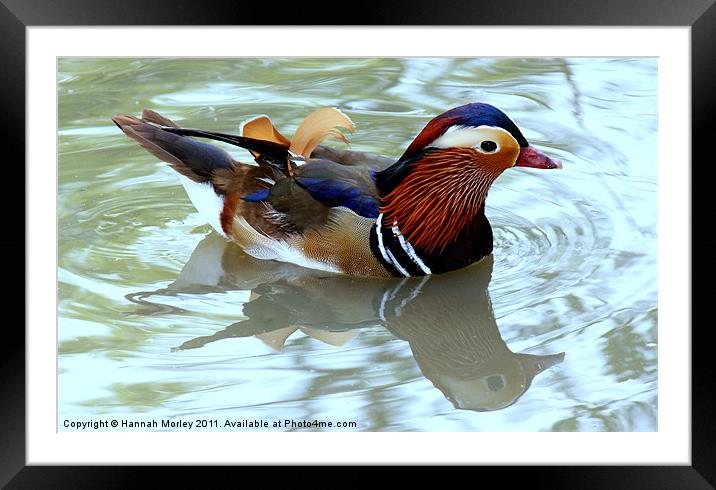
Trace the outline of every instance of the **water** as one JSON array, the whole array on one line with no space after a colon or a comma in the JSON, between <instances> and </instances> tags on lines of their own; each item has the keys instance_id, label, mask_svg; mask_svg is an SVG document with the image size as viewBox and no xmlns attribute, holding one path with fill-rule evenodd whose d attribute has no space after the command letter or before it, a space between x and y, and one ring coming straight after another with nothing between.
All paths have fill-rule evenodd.
<instances>
[{"instance_id":1,"label":"water","mask_svg":"<svg viewBox=\"0 0 716 490\"><path fill-rule=\"evenodd\" d=\"M657 431L657 258L656 59L310 59L60 59L58 77L59 110L59 431L65 421L118 416L139 420L307 420L356 422L355 428L313 430L390 431ZM266 112L287 136L313 108L339 106L358 126L351 138L353 148L397 157L430 117L454 106L481 100L502 108L516 122L531 143L564 162L564 171L508 170L494 183L486 204L495 235L495 251L491 259L455 274L403 281L331 277L296 267L253 260L215 234L199 218L172 170L122 135L109 118L152 108L186 126L233 133L242 120ZM226 148L246 162L249 157L236 148Z\"/></svg>"}]
</instances>

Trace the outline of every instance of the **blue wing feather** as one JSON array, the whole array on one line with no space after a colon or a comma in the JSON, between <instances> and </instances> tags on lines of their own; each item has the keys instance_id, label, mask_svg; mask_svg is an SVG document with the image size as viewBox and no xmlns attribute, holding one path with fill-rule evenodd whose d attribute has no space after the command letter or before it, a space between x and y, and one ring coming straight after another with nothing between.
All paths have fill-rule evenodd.
<instances>
[{"instance_id":1,"label":"blue wing feather","mask_svg":"<svg viewBox=\"0 0 716 490\"><path fill-rule=\"evenodd\" d=\"M249 202L257 202L268 201L269 197L270 189L264 189L259 191L243 197L242 196L242 200Z\"/></svg>"},{"instance_id":2,"label":"blue wing feather","mask_svg":"<svg viewBox=\"0 0 716 490\"><path fill-rule=\"evenodd\" d=\"M350 182L321 178L297 177L296 181L310 193L312 197L328 206L333 207L343 206L349 208L361 216L371 218L376 218L379 213L379 208L380 204L377 198L361 189Z\"/></svg>"},{"instance_id":3,"label":"blue wing feather","mask_svg":"<svg viewBox=\"0 0 716 490\"><path fill-rule=\"evenodd\" d=\"M328 207L345 207L350 209L360 216L371 218L377 218L380 206L379 193L376 187L374 174L368 169L357 166L346 166L326 159L311 159L305 164L295 169L294 176L288 178L307 192L315 200ZM298 194L292 194L292 186L282 185L282 179L270 189L264 189L242 197L243 201L254 202L267 201L280 208L289 218L301 221L300 213L305 211L298 204L295 209L290 205L291 199L299 199Z\"/></svg>"}]
</instances>

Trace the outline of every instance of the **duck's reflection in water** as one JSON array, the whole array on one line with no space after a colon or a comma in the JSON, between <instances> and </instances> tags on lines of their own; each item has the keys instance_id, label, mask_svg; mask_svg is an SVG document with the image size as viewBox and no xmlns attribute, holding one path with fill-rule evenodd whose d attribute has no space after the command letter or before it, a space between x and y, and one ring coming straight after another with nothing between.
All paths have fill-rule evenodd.
<instances>
[{"instance_id":1,"label":"duck's reflection in water","mask_svg":"<svg viewBox=\"0 0 716 490\"><path fill-rule=\"evenodd\" d=\"M503 341L496 323L487 289L492 271L492 256L471 268L443 275L403 279L360 278L328 274L276 262L256 260L244 254L239 248L212 233L199 244L175 282L167 288L150 294L174 294L185 291L216 291L216 287L251 291L250 301L243 306L244 319L212 335L194 338L183 343L177 349L194 349L225 338L256 336L279 351L289 336L297 330L328 344L342 345L357 335L360 328L382 326L399 338L408 342L422 374L433 383L456 408L480 411L497 410L510 406L526 391L537 374L562 361L564 354L536 355L513 353ZM146 304L143 298L149 293L137 293L129 299Z\"/></svg>"}]
</instances>

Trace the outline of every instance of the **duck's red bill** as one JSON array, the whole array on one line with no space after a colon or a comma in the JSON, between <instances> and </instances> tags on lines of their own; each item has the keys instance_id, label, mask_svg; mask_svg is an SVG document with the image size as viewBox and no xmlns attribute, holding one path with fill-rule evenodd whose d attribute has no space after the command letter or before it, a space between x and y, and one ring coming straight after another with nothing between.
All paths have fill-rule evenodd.
<instances>
[{"instance_id":1,"label":"duck's red bill","mask_svg":"<svg viewBox=\"0 0 716 490\"><path fill-rule=\"evenodd\" d=\"M536 149L530 146L521 148L517 161L514 166L517 167L525 167L543 169L562 169L562 164L560 161L553 159Z\"/></svg>"}]
</instances>

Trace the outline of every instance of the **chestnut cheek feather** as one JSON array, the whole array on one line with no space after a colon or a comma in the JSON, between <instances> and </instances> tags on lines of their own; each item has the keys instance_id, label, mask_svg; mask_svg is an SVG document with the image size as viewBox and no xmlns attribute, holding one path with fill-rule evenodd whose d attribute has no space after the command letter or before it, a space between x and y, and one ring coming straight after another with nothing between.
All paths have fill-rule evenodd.
<instances>
[{"instance_id":1,"label":"chestnut cheek feather","mask_svg":"<svg viewBox=\"0 0 716 490\"><path fill-rule=\"evenodd\" d=\"M412 171L381 201L381 211L384 215L387 224L397 223L402 235L415 247L431 253L444 250L471 222L483 206L490 185L505 167L500 165L498 155L485 156L472 149L453 148L430 153L414 163Z\"/></svg>"}]
</instances>

